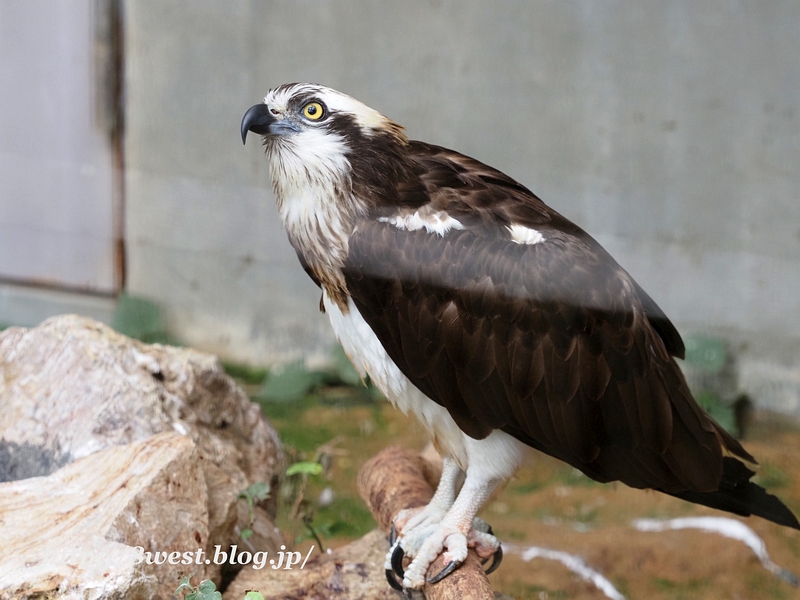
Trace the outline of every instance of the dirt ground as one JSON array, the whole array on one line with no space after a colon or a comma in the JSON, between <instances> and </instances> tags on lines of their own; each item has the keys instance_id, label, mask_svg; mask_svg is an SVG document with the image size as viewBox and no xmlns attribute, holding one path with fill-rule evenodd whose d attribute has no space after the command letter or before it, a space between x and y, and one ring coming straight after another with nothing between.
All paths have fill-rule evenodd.
<instances>
[{"instance_id":1,"label":"dirt ground","mask_svg":"<svg viewBox=\"0 0 800 600\"><path fill-rule=\"evenodd\" d=\"M607 597L593 584L581 579L557 561L540 558L525 562L520 555L529 546L539 546L574 554L613 583L619 592L630 599L800 599L800 590L766 570L745 544L713 533L690 530L648 533L638 531L630 525L634 519L697 516L722 516L726 514L656 493L630 489L620 484L600 485L556 460L540 454L488 502L481 513L508 548L503 565L489 578L495 589L515 598L597 600ZM310 482L306 494L314 524L324 543L336 548L375 526L355 491L356 473L365 460L390 443L400 443L420 450L425 444L425 434L417 424L382 402L374 405L332 406L324 403L308 406L300 413L271 416L287 444L299 449L298 458L314 458L310 449L333 439L330 468L326 476ZM744 445L762 463L758 481L800 515L800 426L782 419L758 414ZM741 519L762 538L773 562L800 575L800 533L757 518ZM298 519L290 520L284 515L279 524L289 536L302 536L305 530ZM324 509L313 505L324 488L330 488L336 500ZM306 548L315 541L306 539L299 547Z\"/></svg>"}]
</instances>

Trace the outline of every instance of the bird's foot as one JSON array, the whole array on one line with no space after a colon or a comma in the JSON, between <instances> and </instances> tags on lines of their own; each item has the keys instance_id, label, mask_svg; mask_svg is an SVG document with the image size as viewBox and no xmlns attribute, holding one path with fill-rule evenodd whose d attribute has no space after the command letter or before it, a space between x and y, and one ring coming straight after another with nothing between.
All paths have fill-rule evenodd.
<instances>
[{"instance_id":1,"label":"bird's foot","mask_svg":"<svg viewBox=\"0 0 800 600\"><path fill-rule=\"evenodd\" d=\"M473 548L481 559L484 566L491 557L493 561L486 570L487 575L493 572L499 567L503 557L502 545L494 535L491 526L482 519L477 517L473 519L473 526L468 537L468 547Z\"/></svg>"},{"instance_id":2,"label":"bird's foot","mask_svg":"<svg viewBox=\"0 0 800 600\"><path fill-rule=\"evenodd\" d=\"M404 543L404 547L417 549L430 532L443 518L449 507L439 506L432 502L424 507L404 509L397 513L392 523L389 542L390 549L386 556L384 568L388 570L392 569L392 554L397 545L398 538L408 538Z\"/></svg>"},{"instance_id":3,"label":"bird's foot","mask_svg":"<svg viewBox=\"0 0 800 600\"><path fill-rule=\"evenodd\" d=\"M451 505L439 504L434 501L425 506L420 508L404 509L397 513L394 520L394 525L400 537L409 534L418 528L425 528L441 522Z\"/></svg>"},{"instance_id":4,"label":"bird's foot","mask_svg":"<svg viewBox=\"0 0 800 600\"><path fill-rule=\"evenodd\" d=\"M498 567L502 559L502 547L489 526L481 519L475 518L466 531L457 525L448 523L448 519L434 519L429 517L415 520L416 526L400 536L391 547L386 559L386 573L389 583L396 589L421 589L425 582L425 577L430 566L443 550L445 566L440 572L427 579L431 583L437 583L457 569L466 559L468 548L473 548L485 564L490 557L495 558L487 570L489 574ZM413 559L407 568L403 570L403 561L406 556ZM396 578L395 574L402 580L402 586ZM405 526L411 523L408 519Z\"/></svg>"},{"instance_id":5,"label":"bird's foot","mask_svg":"<svg viewBox=\"0 0 800 600\"><path fill-rule=\"evenodd\" d=\"M400 541L400 546L405 554L413 559L404 573L403 582L404 588L419 589L423 587L428 569L441 552L446 565L442 572L431 578L431 582L437 582L454 570L467 558L467 532L444 521L423 531L416 531L413 538L403 537Z\"/></svg>"}]
</instances>

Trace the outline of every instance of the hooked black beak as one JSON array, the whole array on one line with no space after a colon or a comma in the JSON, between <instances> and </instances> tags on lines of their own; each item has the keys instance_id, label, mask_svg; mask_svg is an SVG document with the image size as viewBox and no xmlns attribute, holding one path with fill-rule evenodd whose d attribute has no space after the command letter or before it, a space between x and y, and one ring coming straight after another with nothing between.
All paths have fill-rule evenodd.
<instances>
[{"instance_id":1,"label":"hooked black beak","mask_svg":"<svg viewBox=\"0 0 800 600\"><path fill-rule=\"evenodd\" d=\"M278 120L272 115L268 106L264 103L255 105L248 109L243 118L241 125L241 133L243 144L246 143L246 137L249 130L257 134L266 135L270 133L269 126Z\"/></svg>"}]
</instances>

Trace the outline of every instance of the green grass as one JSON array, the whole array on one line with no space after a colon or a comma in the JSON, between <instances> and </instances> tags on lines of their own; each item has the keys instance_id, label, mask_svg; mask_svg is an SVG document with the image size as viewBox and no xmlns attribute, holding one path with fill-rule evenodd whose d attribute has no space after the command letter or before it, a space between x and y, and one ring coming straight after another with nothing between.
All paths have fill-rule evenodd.
<instances>
[{"instance_id":1,"label":"green grass","mask_svg":"<svg viewBox=\"0 0 800 600\"><path fill-rule=\"evenodd\" d=\"M548 487L550 481L541 481L537 480L516 484L513 483L508 486L508 490L515 494L526 495L532 493L538 492Z\"/></svg>"},{"instance_id":2,"label":"green grass","mask_svg":"<svg viewBox=\"0 0 800 600\"><path fill-rule=\"evenodd\" d=\"M350 537L361 537L378 526L361 498L347 497L337 497L329 506L317 509L314 522L323 528L328 527L331 531L330 538L338 535Z\"/></svg>"},{"instance_id":3,"label":"green grass","mask_svg":"<svg viewBox=\"0 0 800 600\"><path fill-rule=\"evenodd\" d=\"M758 598L776 600L783 600L796 597L796 589L792 588L788 583L784 582L765 570L749 575L747 583L748 587L753 593L753 598Z\"/></svg>"},{"instance_id":4,"label":"green grass","mask_svg":"<svg viewBox=\"0 0 800 600\"><path fill-rule=\"evenodd\" d=\"M538 472L534 474L534 479L523 481L518 480L511 483L508 487L509 491L515 494L524 495L539 492L553 485L563 485L569 487L593 487L603 485L591 479L577 469L565 464L558 464L542 472Z\"/></svg>"},{"instance_id":5,"label":"green grass","mask_svg":"<svg viewBox=\"0 0 800 600\"><path fill-rule=\"evenodd\" d=\"M788 488L792 483L791 477L778 467L764 462L760 467L757 474L754 479L755 482L769 490Z\"/></svg>"},{"instance_id":6,"label":"green grass","mask_svg":"<svg viewBox=\"0 0 800 600\"><path fill-rule=\"evenodd\" d=\"M678 600L690 600L698 595L702 590L710 584L707 580L698 579L694 579L684 582L678 582L665 578L654 578L653 583L655 588L660 591L669 593L671 599Z\"/></svg>"},{"instance_id":7,"label":"green grass","mask_svg":"<svg viewBox=\"0 0 800 600\"><path fill-rule=\"evenodd\" d=\"M603 484L593 480L577 469L570 467L566 467L556 472L556 480L564 485L574 487L595 487Z\"/></svg>"},{"instance_id":8,"label":"green grass","mask_svg":"<svg viewBox=\"0 0 800 600\"><path fill-rule=\"evenodd\" d=\"M328 426L316 427L309 427L301 417L307 411L320 407L319 397L310 395L299 400L291 402L260 402L263 413L279 433L284 446L290 446L300 453L312 452L321 445L328 442L340 432L335 431Z\"/></svg>"},{"instance_id":9,"label":"green grass","mask_svg":"<svg viewBox=\"0 0 800 600\"><path fill-rule=\"evenodd\" d=\"M317 386L313 391L293 400L267 400L261 397L254 398L260 403L264 414L278 431L290 462L321 460L320 449L337 437L352 440L363 439L364 435L381 436L388 426L380 404L363 395L364 386L348 386L337 381L333 386ZM330 539L360 537L375 528L376 524L370 512L355 490L354 484L360 463L340 459L334 454L331 459L337 468L319 475L293 476L281 494L281 507L279 511L279 526L298 542L316 537L326 548ZM318 505L319 494L328 486L334 490L334 499L329 505L322 507ZM296 520L289 519L289 515L302 487L303 501ZM351 409L359 407L370 423L367 434L360 419L354 418Z\"/></svg>"}]
</instances>

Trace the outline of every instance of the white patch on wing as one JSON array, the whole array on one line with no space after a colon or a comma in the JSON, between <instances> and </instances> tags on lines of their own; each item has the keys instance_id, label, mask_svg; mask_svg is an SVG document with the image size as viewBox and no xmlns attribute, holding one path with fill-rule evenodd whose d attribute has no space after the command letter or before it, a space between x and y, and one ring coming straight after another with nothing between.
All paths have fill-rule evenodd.
<instances>
[{"instance_id":1,"label":"white patch on wing","mask_svg":"<svg viewBox=\"0 0 800 600\"><path fill-rule=\"evenodd\" d=\"M508 478L513 474L530 451L529 447L501 430L495 430L484 440L475 440L461 431L446 409L427 397L405 376L391 359L373 331L360 314L352 299L348 300L348 313L344 314L337 305L323 291L323 302L333 328L347 355L361 376L369 375L372 381L394 406L406 414L411 411L437 443L441 452L455 460L461 469L475 473L482 480L495 480Z\"/></svg>"},{"instance_id":2,"label":"white patch on wing","mask_svg":"<svg viewBox=\"0 0 800 600\"><path fill-rule=\"evenodd\" d=\"M515 224L508 227L508 229L511 235L511 240L516 243L530 245L538 244L544 241L544 236L537 230L520 225Z\"/></svg>"},{"instance_id":3,"label":"white patch on wing","mask_svg":"<svg viewBox=\"0 0 800 600\"><path fill-rule=\"evenodd\" d=\"M464 229L462 223L443 211L429 211L425 213L420 210L410 214L398 215L387 217L380 217L378 221L390 223L399 229L411 231L419 230L424 228L429 233L434 233L443 236L452 229L460 230Z\"/></svg>"}]
</instances>

